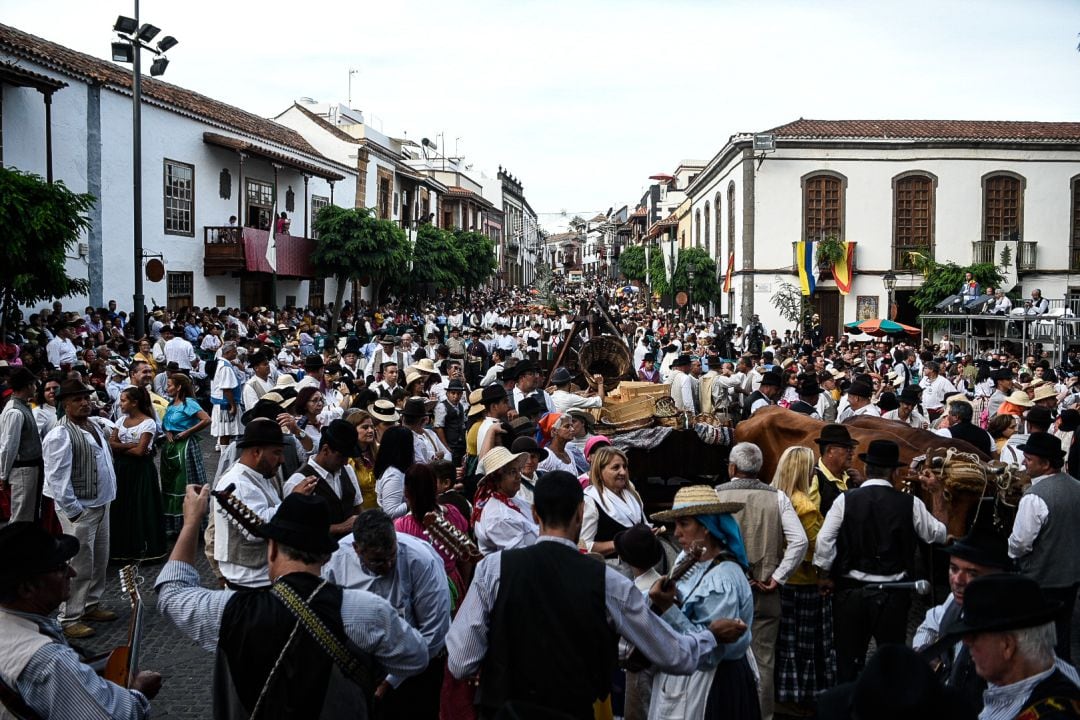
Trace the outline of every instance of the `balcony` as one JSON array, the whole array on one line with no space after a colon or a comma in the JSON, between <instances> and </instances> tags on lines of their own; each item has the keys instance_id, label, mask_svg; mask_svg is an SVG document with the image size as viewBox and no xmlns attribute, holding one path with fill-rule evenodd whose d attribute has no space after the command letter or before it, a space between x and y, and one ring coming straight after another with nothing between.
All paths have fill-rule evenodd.
<instances>
[{"instance_id":1,"label":"balcony","mask_svg":"<svg viewBox=\"0 0 1080 720\"><path fill-rule=\"evenodd\" d=\"M917 269L913 260L910 253L918 253L932 258L934 254L932 247L925 245L894 245L892 267L893 271L907 272L914 271Z\"/></svg>"},{"instance_id":2,"label":"balcony","mask_svg":"<svg viewBox=\"0 0 1080 720\"><path fill-rule=\"evenodd\" d=\"M983 264L987 263L996 264L998 259L995 256L995 241L981 240L983 241L976 241L972 243L972 264Z\"/></svg>"},{"instance_id":3,"label":"balcony","mask_svg":"<svg viewBox=\"0 0 1080 720\"><path fill-rule=\"evenodd\" d=\"M1080 270L1080 245L1073 245L1070 249L1070 262L1069 269L1075 272Z\"/></svg>"},{"instance_id":4,"label":"balcony","mask_svg":"<svg viewBox=\"0 0 1080 720\"><path fill-rule=\"evenodd\" d=\"M241 228L229 226L204 226L204 276L222 275L239 272L254 272L269 273L274 272L266 258L269 235L268 231L247 227ZM310 258L316 243L310 238L280 234L275 236L277 275L281 277L314 278L315 274Z\"/></svg>"},{"instance_id":5,"label":"balcony","mask_svg":"<svg viewBox=\"0 0 1080 720\"><path fill-rule=\"evenodd\" d=\"M1037 264L1037 241L1016 241L1016 247L1012 248L1013 260L1018 272L1034 272ZM996 254L996 241L985 240L973 242L972 259L973 264L987 263L1000 264L1000 255Z\"/></svg>"},{"instance_id":6,"label":"balcony","mask_svg":"<svg viewBox=\"0 0 1080 720\"><path fill-rule=\"evenodd\" d=\"M1037 263L1037 242L1033 241L1020 241L1018 245L1017 268L1018 272L1031 272L1035 271Z\"/></svg>"}]
</instances>

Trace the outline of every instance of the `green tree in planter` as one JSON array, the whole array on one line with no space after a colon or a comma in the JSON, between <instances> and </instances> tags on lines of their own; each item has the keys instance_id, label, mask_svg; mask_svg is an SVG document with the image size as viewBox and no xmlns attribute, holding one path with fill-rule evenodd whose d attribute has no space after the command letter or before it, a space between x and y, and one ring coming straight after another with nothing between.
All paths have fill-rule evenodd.
<instances>
[{"instance_id":1,"label":"green tree in planter","mask_svg":"<svg viewBox=\"0 0 1080 720\"><path fill-rule=\"evenodd\" d=\"M646 250L644 246L636 245L633 245L623 248L619 256L619 271L627 281L638 281L643 282L646 278Z\"/></svg>"},{"instance_id":2,"label":"green tree in planter","mask_svg":"<svg viewBox=\"0 0 1080 720\"><path fill-rule=\"evenodd\" d=\"M465 265L460 284L466 289L467 296L475 289L483 285L491 276L497 268L497 262L493 241L484 234L474 231L455 230L453 234L454 242L464 261Z\"/></svg>"},{"instance_id":3,"label":"green tree in planter","mask_svg":"<svg viewBox=\"0 0 1080 720\"><path fill-rule=\"evenodd\" d=\"M88 280L67 276L65 266L65 255L78 241L81 233L91 226L84 214L95 204L93 195L73 193L61 182L49 183L38 176L13 169L0 167L0 227L5 228L0 244L0 338L13 323L19 306L89 292Z\"/></svg>"},{"instance_id":4,"label":"green tree in planter","mask_svg":"<svg viewBox=\"0 0 1080 720\"><path fill-rule=\"evenodd\" d=\"M449 290L461 286L466 269L465 259L452 234L429 224L424 224L419 228L413 250L413 266L410 278L414 285L430 284L439 290Z\"/></svg>"},{"instance_id":5,"label":"green tree in planter","mask_svg":"<svg viewBox=\"0 0 1080 720\"><path fill-rule=\"evenodd\" d=\"M411 248L404 231L393 222L376 218L371 210L366 208L347 209L330 204L319 211L312 225L318 235L311 259L320 277L336 277L337 285L333 315L331 321L331 333L336 333L346 282L367 277L371 279L374 298L378 298L380 290L388 277L405 277L411 255Z\"/></svg>"}]
</instances>

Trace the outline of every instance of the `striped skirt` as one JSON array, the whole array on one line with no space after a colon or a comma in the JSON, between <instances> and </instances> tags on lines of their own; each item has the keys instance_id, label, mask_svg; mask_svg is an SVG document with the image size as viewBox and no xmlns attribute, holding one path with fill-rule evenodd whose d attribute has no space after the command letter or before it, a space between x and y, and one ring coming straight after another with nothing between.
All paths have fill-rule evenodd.
<instances>
[{"instance_id":1,"label":"striped skirt","mask_svg":"<svg viewBox=\"0 0 1080 720\"><path fill-rule=\"evenodd\" d=\"M183 523L183 501L187 484L206 485L207 479L198 436L191 436L181 441L164 443L160 461L160 479L164 509L165 527L167 536L174 536L178 534Z\"/></svg>"},{"instance_id":2,"label":"striped skirt","mask_svg":"<svg viewBox=\"0 0 1080 720\"><path fill-rule=\"evenodd\" d=\"M775 687L777 703L811 703L817 693L835 685L837 673L836 657L833 645L833 624L831 598L821 596L816 585L789 585L781 587L781 618L775 653Z\"/></svg>"}]
</instances>

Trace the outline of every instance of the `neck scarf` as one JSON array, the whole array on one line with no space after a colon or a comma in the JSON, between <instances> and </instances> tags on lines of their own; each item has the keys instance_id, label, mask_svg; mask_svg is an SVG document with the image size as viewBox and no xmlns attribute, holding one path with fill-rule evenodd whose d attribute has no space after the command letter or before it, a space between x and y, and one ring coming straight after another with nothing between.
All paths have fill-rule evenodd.
<instances>
[{"instance_id":1,"label":"neck scarf","mask_svg":"<svg viewBox=\"0 0 1080 720\"><path fill-rule=\"evenodd\" d=\"M597 503L610 518L626 528L644 522L641 505L629 487L624 491L624 497L620 497L613 491L607 490L602 493L594 486L590 484L583 493Z\"/></svg>"},{"instance_id":2,"label":"neck scarf","mask_svg":"<svg viewBox=\"0 0 1080 720\"><path fill-rule=\"evenodd\" d=\"M511 498L495 488L492 482L485 480L478 489L475 499L471 520L471 525L475 526L481 517L484 508L490 500L494 499L504 504L513 509L520 514L525 515L518 506L511 502Z\"/></svg>"},{"instance_id":3,"label":"neck scarf","mask_svg":"<svg viewBox=\"0 0 1080 720\"><path fill-rule=\"evenodd\" d=\"M700 515L695 518L734 555L738 563L746 570L749 566L745 548L737 522L731 514L727 513L722 514Z\"/></svg>"}]
</instances>

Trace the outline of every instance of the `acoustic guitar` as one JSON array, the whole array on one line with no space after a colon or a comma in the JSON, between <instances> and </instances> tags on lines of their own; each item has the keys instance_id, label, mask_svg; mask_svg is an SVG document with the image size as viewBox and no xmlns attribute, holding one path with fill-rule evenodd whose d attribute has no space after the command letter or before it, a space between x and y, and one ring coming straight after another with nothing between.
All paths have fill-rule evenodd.
<instances>
[{"instance_id":1,"label":"acoustic guitar","mask_svg":"<svg viewBox=\"0 0 1080 720\"><path fill-rule=\"evenodd\" d=\"M483 557L476 543L451 523L440 513L432 511L424 515L423 526L431 541L432 545L444 551L455 559L467 562L477 562Z\"/></svg>"},{"instance_id":2,"label":"acoustic guitar","mask_svg":"<svg viewBox=\"0 0 1080 720\"><path fill-rule=\"evenodd\" d=\"M102 675L105 679L125 688L130 688L138 669L139 650L143 626L143 605L139 588L138 565L127 565L119 571L122 592L127 595L131 608L127 640L125 644L117 647L110 653Z\"/></svg>"},{"instance_id":3,"label":"acoustic guitar","mask_svg":"<svg viewBox=\"0 0 1080 720\"><path fill-rule=\"evenodd\" d=\"M221 509L225 511L230 521L235 525L244 530L254 537L265 539L263 528L264 524L263 520L234 494L236 487L233 482L220 491L211 490L211 495Z\"/></svg>"}]
</instances>

